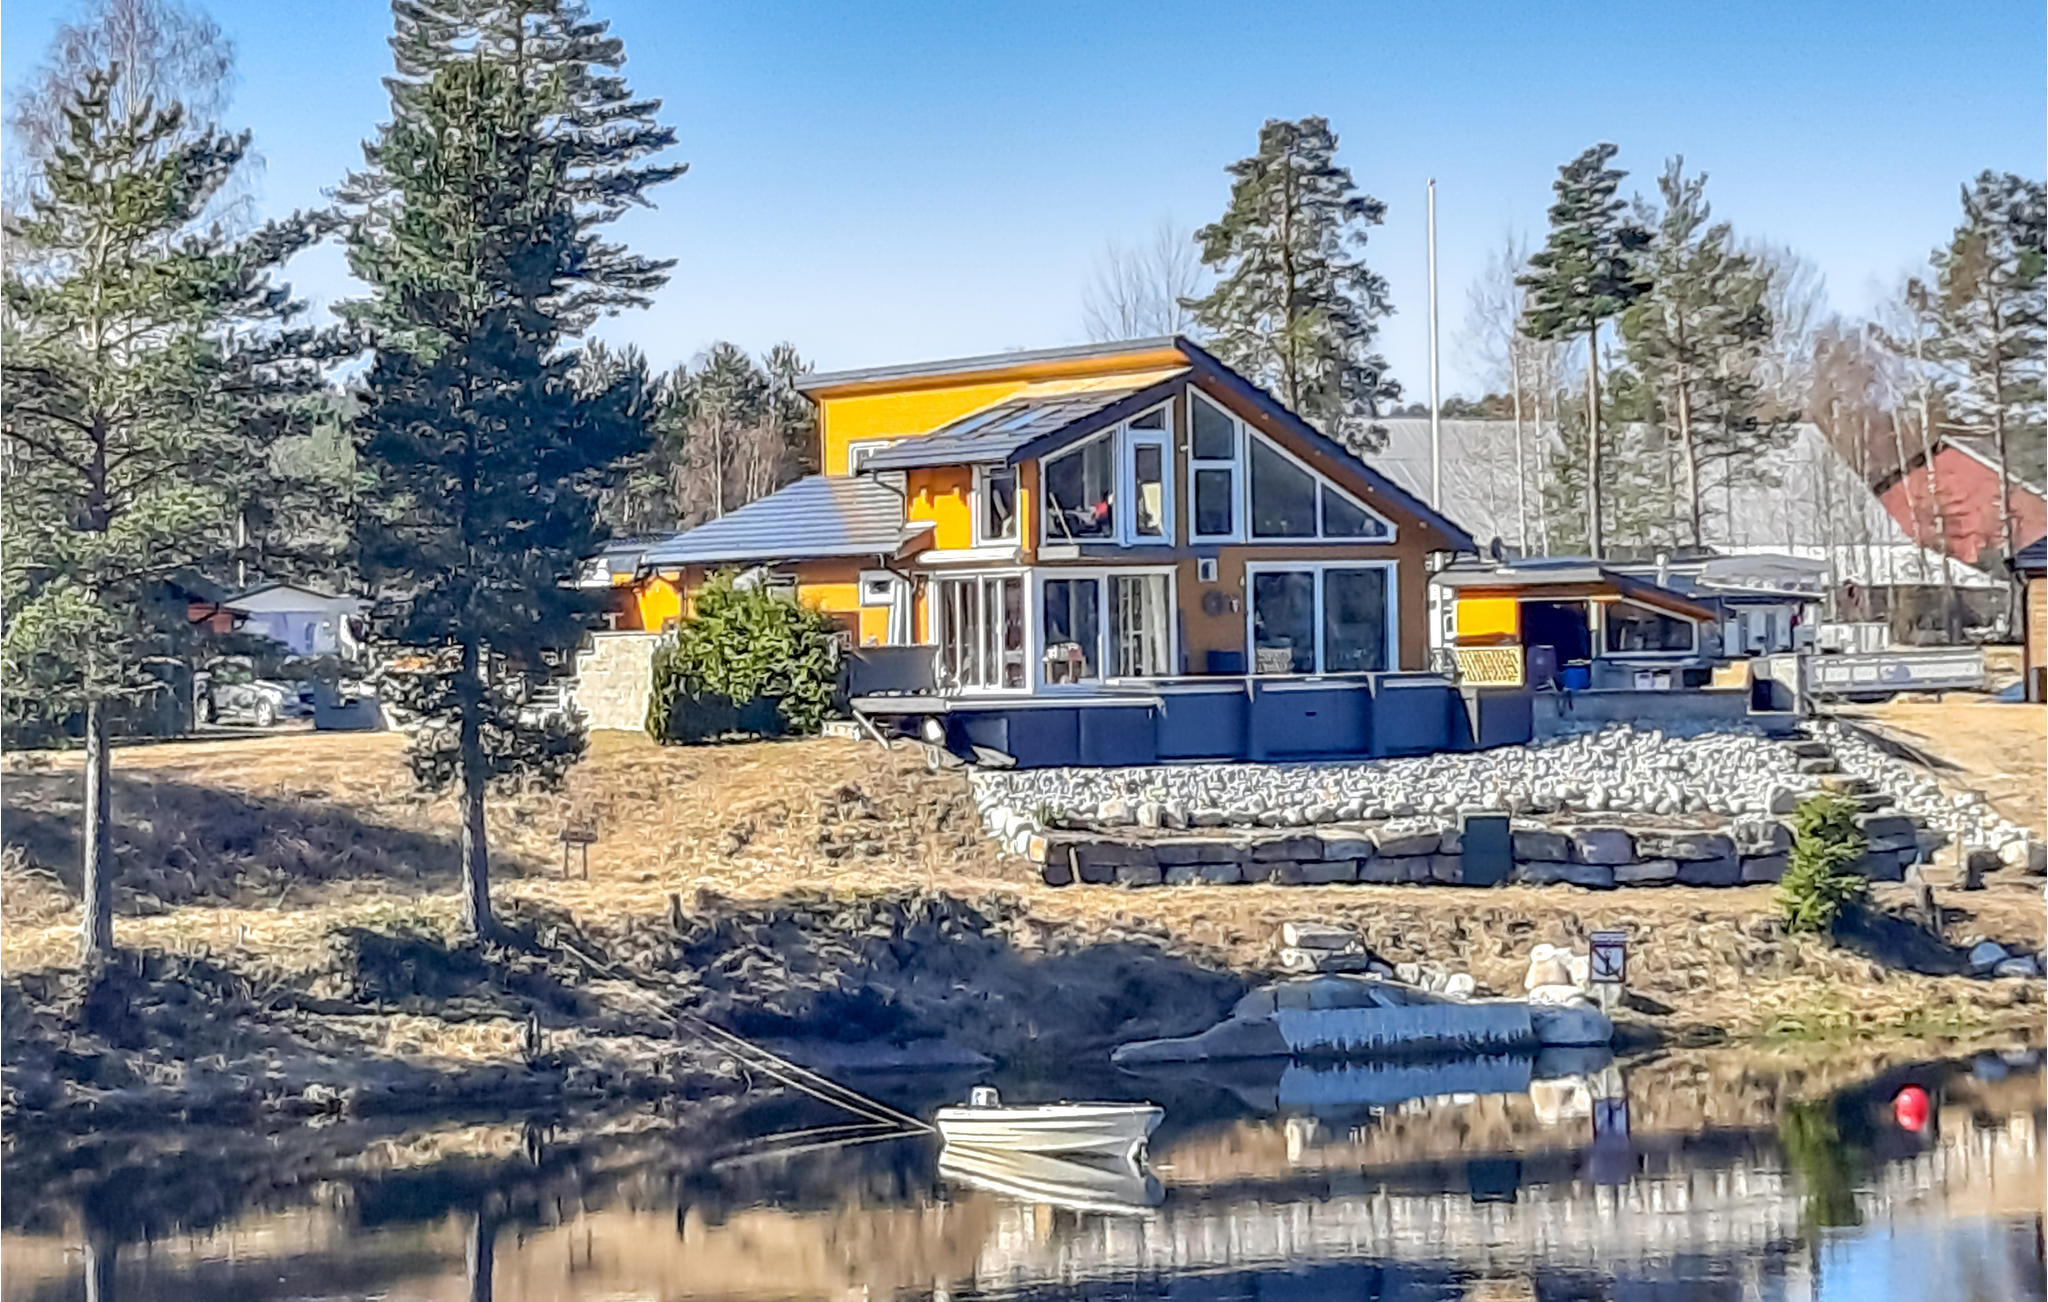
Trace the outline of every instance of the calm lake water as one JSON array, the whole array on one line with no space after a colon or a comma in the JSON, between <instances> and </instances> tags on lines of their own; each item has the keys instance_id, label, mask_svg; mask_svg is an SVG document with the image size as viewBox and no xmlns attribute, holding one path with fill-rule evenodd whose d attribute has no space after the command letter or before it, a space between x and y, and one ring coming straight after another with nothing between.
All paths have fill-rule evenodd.
<instances>
[{"instance_id":1,"label":"calm lake water","mask_svg":"<svg viewBox=\"0 0 2048 1302\"><path fill-rule=\"evenodd\" d=\"M1001 1080L1007 1102L1066 1096L1150 1098L1168 1109L1145 1169L941 1152L928 1137L776 1154L805 1140L760 1138L845 1120L811 1103L775 1099L706 1117L649 1113L305 1125L275 1131L175 1128L88 1137L11 1136L5 1157L0 1292L8 1299L600 1299L1290 1299L1464 1300L1657 1299L2001 1300L2043 1297L2044 1088L2039 1052L2017 1050L1937 1063L1698 1050L1616 1062L1602 1055L1333 1070L1281 1065L1059 1082ZM924 1116L975 1078L860 1080L868 1092ZM1926 1091L1924 1117L1895 1102L1907 1085Z\"/></svg>"}]
</instances>

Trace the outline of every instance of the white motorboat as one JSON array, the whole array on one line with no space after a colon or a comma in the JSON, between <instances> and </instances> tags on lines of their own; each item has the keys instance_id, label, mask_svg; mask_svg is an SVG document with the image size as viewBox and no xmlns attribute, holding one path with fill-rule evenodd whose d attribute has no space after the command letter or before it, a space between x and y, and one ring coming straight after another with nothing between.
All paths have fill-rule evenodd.
<instances>
[{"instance_id":1,"label":"white motorboat","mask_svg":"<svg viewBox=\"0 0 2048 1302\"><path fill-rule=\"evenodd\" d=\"M948 1147L1067 1154L1091 1154L1122 1158L1142 1155L1148 1137L1163 1119L1163 1108L1147 1103L1094 1102L1004 1106L993 1088L978 1087L971 1091L968 1103L940 1108L933 1121Z\"/></svg>"}]
</instances>

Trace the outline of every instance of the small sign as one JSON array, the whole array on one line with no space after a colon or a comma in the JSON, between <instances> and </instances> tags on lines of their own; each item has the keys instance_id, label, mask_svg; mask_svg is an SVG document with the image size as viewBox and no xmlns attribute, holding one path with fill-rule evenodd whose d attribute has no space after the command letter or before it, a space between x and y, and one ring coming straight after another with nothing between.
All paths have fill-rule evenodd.
<instances>
[{"instance_id":1,"label":"small sign","mask_svg":"<svg viewBox=\"0 0 2048 1302\"><path fill-rule=\"evenodd\" d=\"M1626 979L1626 957L1627 937L1624 931L1596 931L1590 935L1589 976L1591 983L1623 985Z\"/></svg>"}]
</instances>

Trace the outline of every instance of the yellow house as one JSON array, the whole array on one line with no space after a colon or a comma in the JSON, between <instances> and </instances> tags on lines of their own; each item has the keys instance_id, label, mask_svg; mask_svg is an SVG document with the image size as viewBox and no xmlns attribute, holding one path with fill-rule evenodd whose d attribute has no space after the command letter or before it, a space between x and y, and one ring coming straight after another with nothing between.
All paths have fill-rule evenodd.
<instances>
[{"instance_id":1,"label":"yellow house","mask_svg":"<svg viewBox=\"0 0 2048 1302\"><path fill-rule=\"evenodd\" d=\"M626 585L625 624L658 629L685 610L688 593L710 569L744 567L839 620L856 649L927 648L931 694L946 698L945 714L1046 699L1119 705L1215 678L1272 685L1424 671L1429 655L1427 586L1435 555L1475 550L1471 537L1192 342L1175 337L813 375L801 387L819 409L820 473L702 526L645 547Z\"/></svg>"}]
</instances>

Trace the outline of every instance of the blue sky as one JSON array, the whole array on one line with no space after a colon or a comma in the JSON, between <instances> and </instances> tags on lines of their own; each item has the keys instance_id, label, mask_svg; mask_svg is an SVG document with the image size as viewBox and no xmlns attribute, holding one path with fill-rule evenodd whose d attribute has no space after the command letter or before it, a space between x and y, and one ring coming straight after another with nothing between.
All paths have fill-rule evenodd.
<instances>
[{"instance_id":1,"label":"blue sky","mask_svg":"<svg viewBox=\"0 0 2048 1302\"><path fill-rule=\"evenodd\" d=\"M2045 11L2039 1L1506 5L1427 1L1315 5L907 4L884 0L831 6L594 0L625 40L635 91L663 98L691 172L619 229L636 248L681 262L655 307L601 327L666 365L725 337L757 350L786 337L825 369L1080 341L1083 291L1106 239L1140 239L1162 215L1194 227L1222 211L1227 163L1250 152L1263 119L1319 113L1331 119L1356 180L1389 206L1368 257L1390 279L1397 312L1382 335L1386 354L1412 397L1426 394L1425 180L1437 177L1446 390L1471 386L1454 344L1466 286L1509 228L1540 235L1556 166L1596 139L1613 140L1642 190L1672 152L1708 172L1715 209L1745 232L1796 246L1820 264L1836 308L1855 313L1955 225L1958 184L1984 167L2043 175ZM216 0L206 7L238 43L240 81L230 120L253 128L267 163L259 197L269 212L314 204L359 158L358 143L385 114L388 14L375 0ZM55 0L8 0L0 69L10 89L34 65L66 5ZM339 254L314 254L293 267L298 288L321 303L350 292Z\"/></svg>"}]
</instances>

